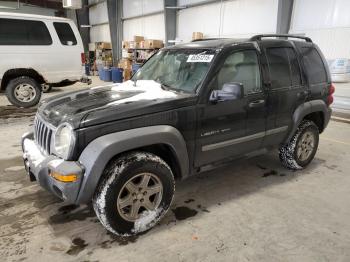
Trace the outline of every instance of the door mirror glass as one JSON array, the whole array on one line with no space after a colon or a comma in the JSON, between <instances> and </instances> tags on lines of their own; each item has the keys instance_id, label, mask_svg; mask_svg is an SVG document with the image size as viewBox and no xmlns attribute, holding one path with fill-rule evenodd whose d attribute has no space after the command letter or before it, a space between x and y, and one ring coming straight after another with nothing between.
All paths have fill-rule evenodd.
<instances>
[{"instance_id":1,"label":"door mirror glass","mask_svg":"<svg viewBox=\"0 0 350 262\"><path fill-rule=\"evenodd\" d=\"M230 83L225 83L222 88L221 90L213 90L210 97L210 101L215 102L225 101L232 100L241 99L244 94L243 83L232 82Z\"/></svg>"}]
</instances>

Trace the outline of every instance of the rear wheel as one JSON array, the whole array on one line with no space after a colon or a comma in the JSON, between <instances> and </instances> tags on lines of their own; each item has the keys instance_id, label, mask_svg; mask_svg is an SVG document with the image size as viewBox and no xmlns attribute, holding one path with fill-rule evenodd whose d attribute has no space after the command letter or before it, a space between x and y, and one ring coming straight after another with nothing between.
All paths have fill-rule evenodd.
<instances>
[{"instance_id":1,"label":"rear wheel","mask_svg":"<svg viewBox=\"0 0 350 262\"><path fill-rule=\"evenodd\" d=\"M285 167L289 169L296 170L301 169L307 166L313 159L316 153L318 147L319 139L319 132L318 128L315 123L309 120L303 120L299 126L295 134L292 138L289 143L280 147L279 154L280 159L282 163Z\"/></svg>"},{"instance_id":2,"label":"rear wheel","mask_svg":"<svg viewBox=\"0 0 350 262\"><path fill-rule=\"evenodd\" d=\"M162 159L157 156L150 153L142 152L133 152L119 158L110 164L104 172L103 177L104 177L96 191L93 200L93 206L96 214L101 222L107 230L117 235L134 235L151 229L163 216L169 208L173 198L175 187L174 177L170 168Z\"/></svg>"},{"instance_id":3,"label":"rear wheel","mask_svg":"<svg viewBox=\"0 0 350 262\"><path fill-rule=\"evenodd\" d=\"M14 79L10 80L6 88L6 94L9 101L14 105L18 107L30 107L36 105L40 101L41 95L41 90L40 86L37 81L32 78L25 76L21 76L23 77L18 77Z\"/></svg>"}]
</instances>

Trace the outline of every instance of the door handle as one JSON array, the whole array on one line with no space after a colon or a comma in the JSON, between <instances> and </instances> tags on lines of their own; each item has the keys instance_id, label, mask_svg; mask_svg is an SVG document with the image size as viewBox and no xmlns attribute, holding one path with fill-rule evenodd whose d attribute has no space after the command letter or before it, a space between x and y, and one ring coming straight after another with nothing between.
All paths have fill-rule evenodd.
<instances>
[{"instance_id":1,"label":"door handle","mask_svg":"<svg viewBox=\"0 0 350 262\"><path fill-rule=\"evenodd\" d=\"M249 105L250 108L254 108L262 106L265 104L265 100L261 99L262 100L258 100L250 102Z\"/></svg>"}]
</instances>

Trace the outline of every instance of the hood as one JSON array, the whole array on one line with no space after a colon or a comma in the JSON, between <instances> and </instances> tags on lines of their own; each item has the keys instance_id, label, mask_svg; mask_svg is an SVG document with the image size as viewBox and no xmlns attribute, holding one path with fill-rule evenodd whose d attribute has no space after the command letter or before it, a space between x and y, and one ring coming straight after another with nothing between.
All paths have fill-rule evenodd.
<instances>
[{"instance_id":1,"label":"hood","mask_svg":"<svg viewBox=\"0 0 350 262\"><path fill-rule=\"evenodd\" d=\"M152 80L138 80L135 85L131 80L124 83L100 87L95 87L81 91L68 93L53 97L43 100L39 108L39 113L46 121L55 126L68 121L75 128L84 127L97 124L135 116L168 110L193 104L195 100L195 94L182 93L170 90L163 90L160 84Z\"/></svg>"}]
</instances>

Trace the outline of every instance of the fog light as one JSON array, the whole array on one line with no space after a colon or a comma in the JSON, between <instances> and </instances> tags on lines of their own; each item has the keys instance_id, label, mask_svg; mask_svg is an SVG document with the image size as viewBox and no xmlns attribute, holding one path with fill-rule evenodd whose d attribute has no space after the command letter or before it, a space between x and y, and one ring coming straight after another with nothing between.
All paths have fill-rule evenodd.
<instances>
[{"instance_id":1,"label":"fog light","mask_svg":"<svg viewBox=\"0 0 350 262\"><path fill-rule=\"evenodd\" d=\"M64 175L57 172L50 172L50 176L57 180L61 182L69 183L70 182L75 182L77 179L77 175L75 174L70 174Z\"/></svg>"}]
</instances>

